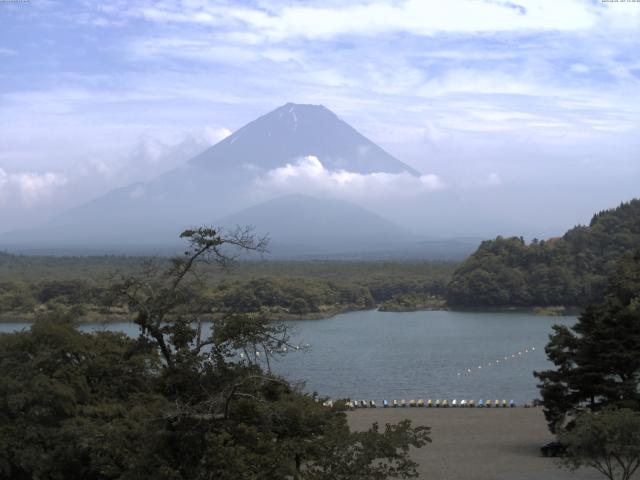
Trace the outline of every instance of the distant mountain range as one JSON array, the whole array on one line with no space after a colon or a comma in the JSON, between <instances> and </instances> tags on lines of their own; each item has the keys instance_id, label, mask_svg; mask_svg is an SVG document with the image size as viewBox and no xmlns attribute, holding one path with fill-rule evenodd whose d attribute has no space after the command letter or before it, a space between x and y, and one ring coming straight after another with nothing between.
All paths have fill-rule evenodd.
<instances>
[{"instance_id":1,"label":"distant mountain range","mask_svg":"<svg viewBox=\"0 0 640 480\"><path fill-rule=\"evenodd\" d=\"M137 183L115 190L63 214L37 229L13 232L0 236L0 246L13 251L81 250L86 251L124 252L135 249L137 254L146 248L171 248L178 245L177 235L186 227L205 224L220 226L253 225L258 234L270 234L274 254L285 256L323 255L396 251L403 255L414 251L419 257L429 257L431 243L414 235L377 214L343 200L271 193L271 198L255 199L255 178L308 156L315 156L327 170L362 174L383 173L419 176L419 172L390 155L323 106L288 103L246 125L181 166L145 183ZM470 253L478 243L474 239L451 242L451 256L459 257ZM446 243L437 242L436 257L447 257Z\"/></svg>"}]
</instances>

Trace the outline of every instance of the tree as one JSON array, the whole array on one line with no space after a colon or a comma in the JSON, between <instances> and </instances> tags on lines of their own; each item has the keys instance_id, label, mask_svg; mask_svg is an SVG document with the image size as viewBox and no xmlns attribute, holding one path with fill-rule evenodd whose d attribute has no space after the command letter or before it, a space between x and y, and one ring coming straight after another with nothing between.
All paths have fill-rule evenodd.
<instances>
[{"instance_id":1,"label":"tree","mask_svg":"<svg viewBox=\"0 0 640 480\"><path fill-rule=\"evenodd\" d=\"M561 459L561 464L572 470L585 466L596 469L611 480L629 480L640 466L640 413L629 409L614 410L606 409L597 413L586 412L579 415L576 419L574 427L570 430L562 432L559 436L560 441L566 446L566 454Z\"/></svg>"},{"instance_id":2,"label":"tree","mask_svg":"<svg viewBox=\"0 0 640 480\"><path fill-rule=\"evenodd\" d=\"M285 326L262 315L226 312L207 326L201 316L211 306L200 297L201 283L196 270L198 263L210 261L227 266L231 258L228 246L263 252L266 244L245 229L226 236L208 227L183 232L189 244L184 256L173 260L164 272L153 262L147 263L139 274L117 277L111 292L127 301L141 332L136 340L112 333L82 334L64 321L64 311L55 311L56 317L39 321L27 332L0 335L0 480L57 479L121 480L306 479L412 478L417 476L416 464L409 459L409 449L422 447L429 440L427 428L404 423L351 433L342 407L327 408L314 396L309 396L270 371L269 359L291 346ZM334 458L327 459L328 452L334 452Z\"/></svg>"},{"instance_id":3,"label":"tree","mask_svg":"<svg viewBox=\"0 0 640 480\"><path fill-rule=\"evenodd\" d=\"M541 241L533 241L527 246L521 237L502 238L483 242L478 249L456 269L446 291L447 303L452 306L583 306L598 301L605 295L606 280L615 270L616 262L626 253L640 245L640 199L635 199L614 209L600 213L594 216L589 226L578 226L566 232L562 237Z\"/></svg>"},{"instance_id":4,"label":"tree","mask_svg":"<svg viewBox=\"0 0 640 480\"><path fill-rule=\"evenodd\" d=\"M556 431L572 417L587 409L595 411L607 406L625 407L640 411L640 251L622 258L615 273L610 279L606 297L601 303L588 306L574 327L554 326L554 332L546 349L549 359L556 365L556 369L533 373L541 381L540 388L547 420L552 432Z\"/></svg>"},{"instance_id":5,"label":"tree","mask_svg":"<svg viewBox=\"0 0 640 480\"><path fill-rule=\"evenodd\" d=\"M152 352L132 352L133 341L122 334L110 332L84 334L77 331L72 324L50 319L40 319L28 331L0 335L0 480L26 480L36 478L75 480L94 479L120 479L133 470L139 461L140 443L153 431L152 424L172 406L156 390L154 373L160 365L160 358Z\"/></svg>"},{"instance_id":6,"label":"tree","mask_svg":"<svg viewBox=\"0 0 640 480\"><path fill-rule=\"evenodd\" d=\"M309 312L309 307L307 303L303 298L298 297L293 300L289 308L289 312L293 314L304 314Z\"/></svg>"}]
</instances>

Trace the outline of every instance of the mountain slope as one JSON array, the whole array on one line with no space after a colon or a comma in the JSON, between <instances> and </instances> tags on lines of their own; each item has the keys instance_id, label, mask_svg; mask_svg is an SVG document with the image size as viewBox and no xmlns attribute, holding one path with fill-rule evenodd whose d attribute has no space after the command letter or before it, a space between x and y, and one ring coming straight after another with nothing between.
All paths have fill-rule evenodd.
<instances>
[{"instance_id":1,"label":"mountain slope","mask_svg":"<svg viewBox=\"0 0 640 480\"><path fill-rule=\"evenodd\" d=\"M316 156L329 170L346 170L363 174L376 172L399 173L404 171L419 176L417 171L395 158L340 119L337 115L321 105L302 105L289 103L246 125L233 134L193 159L190 164L211 168L231 169L246 166L253 166L263 169L273 169L284 165L294 159L310 155Z\"/></svg>"},{"instance_id":2,"label":"mountain slope","mask_svg":"<svg viewBox=\"0 0 640 480\"><path fill-rule=\"evenodd\" d=\"M315 155L327 169L364 173L377 172L418 174L413 169L393 157L359 133L323 106L286 104L248 124L229 137L208 149L185 164L146 183L139 183L115 190L61 215L42 227L28 231L13 232L0 236L0 245L11 249L56 248L72 248L117 249L150 245L159 246L176 244L177 234L184 228L199 224L207 224L250 206L257 178L271 170L294 162L304 155ZM349 236L349 225L345 224L339 234Z\"/></svg>"},{"instance_id":3,"label":"mountain slope","mask_svg":"<svg viewBox=\"0 0 640 480\"><path fill-rule=\"evenodd\" d=\"M317 254L338 253L353 251L379 249L414 240L413 236L391 222L361 207L342 200L317 198L304 195L285 195L251 207L221 219L216 223L227 226L244 225L252 225L257 234L268 234L277 254L295 253L301 250L312 251Z\"/></svg>"},{"instance_id":4,"label":"mountain slope","mask_svg":"<svg viewBox=\"0 0 640 480\"><path fill-rule=\"evenodd\" d=\"M640 248L640 199L635 199L614 209L595 214L589 226L578 226L566 232L563 237L542 241L535 241L527 246L521 238L501 238L483 242L475 253L456 270L448 287L447 302L454 306L550 306L555 305L582 306L602 297L608 276L612 274L618 260L623 254Z\"/></svg>"}]
</instances>

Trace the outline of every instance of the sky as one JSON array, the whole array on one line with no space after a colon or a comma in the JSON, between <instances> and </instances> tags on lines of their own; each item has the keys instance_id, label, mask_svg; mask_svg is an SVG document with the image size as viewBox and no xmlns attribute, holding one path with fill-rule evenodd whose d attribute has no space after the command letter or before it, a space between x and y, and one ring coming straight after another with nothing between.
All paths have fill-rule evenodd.
<instances>
[{"instance_id":1,"label":"sky","mask_svg":"<svg viewBox=\"0 0 640 480\"><path fill-rule=\"evenodd\" d=\"M150 179L178 165L260 115L288 102L323 104L387 151L422 173L434 185L432 198L455 223L456 210L472 204L492 213L481 219L489 228L459 226L455 234L521 234L551 237L578 223L588 222L593 213L640 195L640 1L608 2L585 0L430 0L344 1L63 0L0 1L0 232L37 224L65 210L120 186ZM301 158L300 167L313 172L314 163ZM322 172L322 177L331 179L335 172Z\"/></svg>"}]
</instances>

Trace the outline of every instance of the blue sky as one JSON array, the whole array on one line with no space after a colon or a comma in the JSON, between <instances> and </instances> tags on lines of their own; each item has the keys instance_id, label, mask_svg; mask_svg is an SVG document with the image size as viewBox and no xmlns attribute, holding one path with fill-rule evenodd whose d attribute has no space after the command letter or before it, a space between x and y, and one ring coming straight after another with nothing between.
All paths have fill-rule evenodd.
<instances>
[{"instance_id":1,"label":"blue sky","mask_svg":"<svg viewBox=\"0 0 640 480\"><path fill-rule=\"evenodd\" d=\"M425 174L437 176L457 203L483 198L495 232L550 235L576 223L588 221L591 213L640 194L640 2L607 2L580 0L493 1L489 0L288 1L114 0L96 1L48 0L14 3L0 2L0 230L30 225L120 185L153 178L265 112L287 102L323 104L388 151Z\"/></svg>"}]
</instances>

